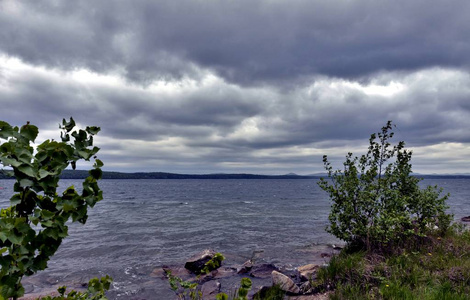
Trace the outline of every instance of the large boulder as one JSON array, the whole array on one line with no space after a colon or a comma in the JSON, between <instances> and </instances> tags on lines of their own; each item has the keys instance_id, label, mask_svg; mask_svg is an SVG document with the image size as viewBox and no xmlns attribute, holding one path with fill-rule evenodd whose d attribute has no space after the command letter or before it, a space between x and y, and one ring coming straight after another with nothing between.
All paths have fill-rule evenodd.
<instances>
[{"instance_id":1,"label":"large boulder","mask_svg":"<svg viewBox=\"0 0 470 300\"><path fill-rule=\"evenodd\" d=\"M274 285L279 285L280 289L284 291L291 294L300 294L301 292L299 287L287 276L281 273L276 271L272 271L272 280Z\"/></svg>"},{"instance_id":2,"label":"large boulder","mask_svg":"<svg viewBox=\"0 0 470 300\"><path fill-rule=\"evenodd\" d=\"M206 249L194 255L186 261L186 262L184 267L191 272L195 274L200 274L206 263L213 258L216 253L215 251L208 249Z\"/></svg>"},{"instance_id":3,"label":"large boulder","mask_svg":"<svg viewBox=\"0 0 470 300\"><path fill-rule=\"evenodd\" d=\"M269 278L271 275L273 271L278 271L278 268L272 264L262 264L258 265L254 265L251 270L249 274L251 277L258 278Z\"/></svg>"}]
</instances>

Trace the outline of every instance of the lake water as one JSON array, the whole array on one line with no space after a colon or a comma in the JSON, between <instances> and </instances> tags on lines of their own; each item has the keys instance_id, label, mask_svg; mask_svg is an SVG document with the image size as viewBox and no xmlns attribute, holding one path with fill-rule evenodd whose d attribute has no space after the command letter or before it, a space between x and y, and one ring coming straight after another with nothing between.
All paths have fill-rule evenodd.
<instances>
[{"instance_id":1,"label":"lake water","mask_svg":"<svg viewBox=\"0 0 470 300\"><path fill-rule=\"evenodd\" d=\"M91 210L86 225L70 224L69 235L50 262L47 270L27 279L29 289L41 290L63 282L72 285L87 282L89 278L110 274L114 279L113 289L109 294L110 299L171 299L171 292L166 281L148 276L153 269L166 265L183 265L184 260L200 250L211 248L224 254L231 263L242 263L256 252L262 252L262 260L271 263L289 265L294 267L311 262L315 248L325 244L338 243L336 239L325 232L330 205L327 195L317 185L315 180L101 180L100 185L104 193L104 200ZM447 202L456 219L470 214L470 179L423 180L423 185L439 185L452 195ZM13 180L0 180L0 207L6 207L12 192ZM72 185L81 186L81 180L61 180L62 187Z\"/></svg>"}]
</instances>

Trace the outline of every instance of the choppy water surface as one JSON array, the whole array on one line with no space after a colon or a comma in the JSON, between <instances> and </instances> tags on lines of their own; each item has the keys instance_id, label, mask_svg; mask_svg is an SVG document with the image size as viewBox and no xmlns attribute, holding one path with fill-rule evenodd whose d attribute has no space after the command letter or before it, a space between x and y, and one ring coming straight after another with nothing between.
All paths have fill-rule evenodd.
<instances>
[{"instance_id":1,"label":"choppy water surface","mask_svg":"<svg viewBox=\"0 0 470 300\"><path fill-rule=\"evenodd\" d=\"M49 263L49 269L28 279L37 289L52 284L66 282L87 282L89 278L109 274L115 279L114 288L110 295L110 299L164 299L172 295L166 282L149 276L153 269L165 265L183 264L184 260L196 252L208 248L221 252L234 262L242 263L256 251L263 250L263 259L269 262L299 265L309 262L309 252L302 250L314 248L318 244L337 243L335 239L325 232L330 203L325 193L319 189L315 180L102 180L100 186L104 192L104 200L89 212L87 225L71 224L69 231L69 237L65 239L60 249ZM437 184L452 194L448 202L457 218L470 214L470 180L462 179L426 180L422 184ZM5 208L12 193L13 180L0 180L0 206ZM63 187L71 185L81 186L80 180L62 180Z\"/></svg>"}]
</instances>

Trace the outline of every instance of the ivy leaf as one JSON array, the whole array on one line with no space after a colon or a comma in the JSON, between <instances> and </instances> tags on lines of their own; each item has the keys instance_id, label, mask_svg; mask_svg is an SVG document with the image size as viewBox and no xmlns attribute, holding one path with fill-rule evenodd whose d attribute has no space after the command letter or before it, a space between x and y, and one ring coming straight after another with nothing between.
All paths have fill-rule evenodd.
<instances>
[{"instance_id":1,"label":"ivy leaf","mask_svg":"<svg viewBox=\"0 0 470 300\"><path fill-rule=\"evenodd\" d=\"M51 173L44 169L40 169L38 173L37 179L38 178L40 180L50 175L52 175Z\"/></svg>"},{"instance_id":2,"label":"ivy leaf","mask_svg":"<svg viewBox=\"0 0 470 300\"><path fill-rule=\"evenodd\" d=\"M37 161L39 162L43 162L47 157L48 159L48 156L46 152L42 151L38 151L38 152L35 156Z\"/></svg>"},{"instance_id":3,"label":"ivy leaf","mask_svg":"<svg viewBox=\"0 0 470 300\"><path fill-rule=\"evenodd\" d=\"M86 160L90 160L89 159L92 155L88 149L84 149L86 150L78 150L77 153L79 156L80 157Z\"/></svg>"},{"instance_id":4,"label":"ivy leaf","mask_svg":"<svg viewBox=\"0 0 470 300\"><path fill-rule=\"evenodd\" d=\"M0 239L3 243L7 240L7 236L5 232L0 231Z\"/></svg>"},{"instance_id":5,"label":"ivy leaf","mask_svg":"<svg viewBox=\"0 0 470 300\"><path fill-rule=\"evenodd\" d=\"M93 169L89 171L90 175L95 179L98 180L102 178L102 170L98 168L94 169Z\"/></svg>"},{"instance_id":6,"label":"ivy leaf","mask_svg":"<svg viewBox=\"0 0 470 300\"><path fill-rule=\"evenodd\" d=\"M2 121L0 121L0 138L7 140L9 138L17 135L17 129L15 132L15 129L10 125L6 122Z\"/></svg>"},{"instance_id":7,"label":"ivy leaf","mask_svg":"<svg viewBox=\"0 0 470 300\"><path fill-rule=\"evenodd\" d=\"M20 194L16 194L14 195L10 198L10 202L11 206L14 206L20 203L21 202L21 198Z\"/></svg>"},{"instance_id":8,"label":"ivy leaf","mask_svg":"<svg viewBox=\"0 0 470 300\"><path fill-rule=\"evenodd\" d=\"M61 138L62 142L69 142L70 140L70 135L68 134L64 134L62 131L61 134Z\"/></svg>"},{"instance_id":9,"label":"ivy leaf","mask_svg":"<svg viewBox=\"0 0 470 300\"><path fill-rule=\"evenodd\" d=\"M18 169L19 171L25 174L30 177L35 177L35 173L33 168L30 166L26 164L23 164L18 167Z\"/></svg>"},{"instance_id":10,"label":"ivy leaf","mask_svg":"<svg viewBox=\"0 0 470 300\"><path fill-rule=\"evenodd\" d=\"M32 180L25 178L26 179L21 179L19 182L20 186L24 188L26 187L30 187L34 185L34 182Z\"/></svg>"},{"instance_id":11,"label":"ivy leaf","mask_svg":"<svg viewBox=\"0 0 470 300\"><path fill-rule=\"evenodd\" d=\"M4 166L11 166L15 168L21 165L21 161L20 163L18 160L11 158L4 157L0 157L0 160Z\"/></svg>"},{"instance_id":12,"label":"ivy leaf","mask_svg":"<svg viewBox=\"0 0 470 300\"><path fill-rule=\"evenodd\" d=\"M100 127L92 126L88 126L90 127L86 127L86 132L92 135L96 135L100 130Z\"/></svg>"},{"instance_id":13,"label":"ivy leaf","mask_svg":"<svg viewBox=\"0 0 470 300\"><path fill-rule=\"evenodd\" d=\"M65 119L63 119L62 125L64 129L68 132L70 132L75 126L76 125L75 122L71 116L69 123L68 121L67 123Z\"/></svg>"},{"instance_id":14,"label":"ivy leaf","mask_svg":"<svg viewBox=\"0 0 470 300\"><path fill-rule=\"evenodd\" d=\"M33 125L30 125L28 121L28 124L25 125L21 127L20 132L20 134L28 140L34 142L39 132L37 127Z\"/></svg>"},{"instance_id":15,"label":"ivy leaf","mask_svg":"<svg viewBox=\"0 0 470 300\"><path fill-rule=\"evenodd\" d=\"M23 238L23 236L14 234L13 232L10 232L6 234L8 240L13 244L20 244L22 242Z\"/></svg>"},{"instance_id":16,"label":"ivy leaf","mask_svg":"<svg viewBox=\"0 0 470 300\"><path fill-rule=\"evenodd\" d=\"M97 159L96 158L95 163L93 166L96 168L100 168L104 166L103 162L101 160Z\"/></svg>"},{"instance_id":17,"label":"ivy leaf","mask_svg":"<svg viewBox=\"0 0 470 300\"><path fill-rule=\"evenodd\" d=\"M5 175L9 177L13 177L14 176L14 172L10 170L1 170L1 173L2 171Z\"/></svg>"}]
</instances>

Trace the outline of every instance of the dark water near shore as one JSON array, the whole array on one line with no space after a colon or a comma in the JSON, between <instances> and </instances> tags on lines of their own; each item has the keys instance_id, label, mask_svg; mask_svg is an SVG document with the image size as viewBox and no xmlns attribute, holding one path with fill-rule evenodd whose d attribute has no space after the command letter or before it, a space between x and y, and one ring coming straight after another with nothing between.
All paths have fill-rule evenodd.
<instances>
[{"instance_id":1,"label":"dark water near shore","mask_svg":"<svg viewBox=\"0 0 470 300\"><path fill-rule=\"evenodd\" d=\"M69 236L50 262L47 270L28 279L30 289L37 291L55 284L87 282L89 278L109 274L114 278L114 287L109 299L170 299L171 293L166 282L149 276L153 269L165 265L183 264L184 260L196 252L208 248L221 252L233 263L242 263L256 251L263 251L262 259L267 262L295 267L310 262L317 246L339 242L325 232L330 203L325 193L319 189L315 180L102 180L100 185L104 192L105 199L89 212L89 218L86 225L71 224L69 231ZM447 203L457 219L470 214L470 179L427 179L422 182L426 185L439 185L452 194ZM13 181L0 179L0 207L6 207L12 192ZM62 180L62 186L81 186L80 180Z\"/></svg>"}]
</instances>

